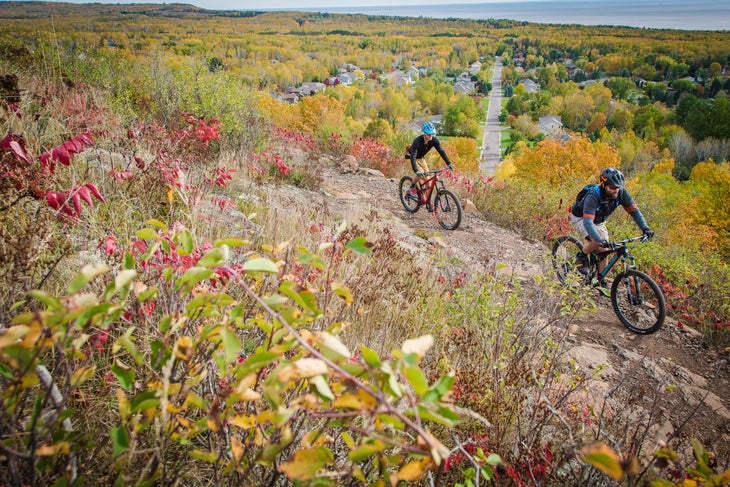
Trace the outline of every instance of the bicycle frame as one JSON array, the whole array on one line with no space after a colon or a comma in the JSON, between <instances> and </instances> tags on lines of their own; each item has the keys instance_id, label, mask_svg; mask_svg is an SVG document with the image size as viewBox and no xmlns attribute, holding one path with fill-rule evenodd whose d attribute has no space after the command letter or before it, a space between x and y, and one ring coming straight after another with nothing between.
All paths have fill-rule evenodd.
<instances>
[{"instance_id":1,"label":"bicycle frame","mask_svg":"<svg viewBox=\"0 0 730 487\"><path fill-rule=\"evenodd\" d=\"M437 169L439 170L429 171L427 174L433 175L424 182L420 182L418 186L418 190L421 198L421 203L424 204L430 202L433 194L434 188L439 188L444 189L445 187L443 180L438 175L446 169Z\"/></svg>"},{"instance_id":2,"label":"bicycle frame","mask_svg":"<svg viewBox=\"0 0 730 487\"><path fill-rule=\"evenodd\" d=\"M596 254L597 261L596 264L601 261L607 256L611 254L615 254L607 263L605 267L602 271L596 273L596 277L599 279L604 279L620 259L623 264L623 271L626 272L627 270L636 268L635 259L628 251L628 243L642 240L646 237L641 236L614 242L618 247L607 251Z\"/></svg>"}]
</instances>

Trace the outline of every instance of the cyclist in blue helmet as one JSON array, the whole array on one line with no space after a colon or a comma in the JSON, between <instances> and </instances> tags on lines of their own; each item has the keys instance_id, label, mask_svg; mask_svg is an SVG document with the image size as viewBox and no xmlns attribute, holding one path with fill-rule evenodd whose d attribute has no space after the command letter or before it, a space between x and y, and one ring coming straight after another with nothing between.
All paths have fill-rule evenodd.
<instances>
[{"instance_id":1,"label":"cyclist in blue helmet","mask_svg":"<svg viewBox=\"0 0 730 487\"><path fill-rule=\"evenodd\" d=\"M409 154L412 168L416 175L414 182L414 186L425 179L425 175L429 170L428 166L423 158L432 148L435 148L448 167L453 171L454 167L435 134L435 125L431 122L424 122L421 128L423 133L415 138L410 147Z\"/></svg>"},{"instance_id":2,"label":"cyclist in blue helmet","mask_svg":"<svg viewBox=\"0 0 730 487\"><path fill-rule=\"evenodd\" d=\"M648 226L638 206L625 187L625 178L622 172L615 168L610 167L603 170L600 175L599 184L585 186L576 197L576 201L571 210L570 222L573 226L583 237L585 241L582 249L576 257L579 272L588 273L587 262L587 255L593 252L603 252L609 250L609 237L605 222L618 206L622 206L630 215L636 224L648 238L652 238L655 234ZM599 271L605 268L606 264L605 259L598 264ZM605 283L601 283L601 287L605 287Z\"/></svg>"}]
</instances>

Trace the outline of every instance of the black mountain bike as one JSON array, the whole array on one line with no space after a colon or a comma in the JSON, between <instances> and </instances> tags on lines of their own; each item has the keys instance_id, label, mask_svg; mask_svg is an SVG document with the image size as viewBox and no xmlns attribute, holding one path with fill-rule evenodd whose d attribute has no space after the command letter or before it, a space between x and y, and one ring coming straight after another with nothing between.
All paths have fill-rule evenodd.
<instances>
[{"instance_id":1,"label":"black mountain bike","mask_svg":"<svg viewBox=\"0 0 730 487\"><path fill-rule=\"evenodd\" d=\"M635 237L611 243L610 250L588 256L588 274L579 273L575 260L577 252L582 250L582 245L578 239L572 236L566 235L557 238L552 249L552 263L562 284L581 282L595 287L610 271L620 261L623 267L616 276L610 289L610 298L615 313L626 328L638 334L650 334L658 330L664 322L666 315L666 308L664 296L656 282L646 274L636 269L634 257L630 254L628 244L635 242L645 242L649 238L645 236ZM613 254L603 271L599 272L597 265L605 257Z\"/></svg>"},{"instance_id":2,"label":"black mountain bike","mask_svg":"<svg viewBox=\"0 0 730 487\"><path fill-rule=\"evenodd\" d=\"M462 221L462 207L456 195L446 188L439 174L447 169L439 169L426 173L430 177L417 188L415 195L411 190L413 183L413 179L410 175L402 177L399 183L399 196L404 208L410 213L415 213L422 206L426 206L429 212L431 212L442 227L447 230L456 230Z\"/></svg>"}]
</instances>

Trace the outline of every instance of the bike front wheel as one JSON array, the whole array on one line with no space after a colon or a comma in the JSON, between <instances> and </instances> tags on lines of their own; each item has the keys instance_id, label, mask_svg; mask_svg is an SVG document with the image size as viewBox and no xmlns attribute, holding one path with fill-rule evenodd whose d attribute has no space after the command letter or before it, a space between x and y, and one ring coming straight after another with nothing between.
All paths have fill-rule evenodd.
<instances>
[{"instance_id":1,"label":"bike front wheel","mask_svg":"<svg viewBox=\"0 0 730 487\"><path fill-rule=\"evenodd\" d=\"M569 235L564 235L557 238L554 243L552 249L552 264L559 280L564 285L569 279L570 275L582 277L577 271L576 258L576 254L582 250L582 245L577 238Z\"/></svg>"},{"instance_id":2,"label":"bike front wheel","mask_svg":"<svg viewBox=\"0 0 730 487\"><path fill-rule=\"evenodd\" d=\"M400 200L406 210L410 213L414 213L418 210L419 206L418 195L412 195L409 193L411 188L413 184L413 179L409 176L403 176L399 183L399 194Z\"/></svg>"},{"instance_id":3,"label":"bike front wheel","mask_svg":"<svg viewBox=\"0 0 730 487\"><path fill-rule=\"evenodd\" d=\"M638 334L650 334L655 332L663 325L666 315L666 307L664 297L657 284L647 275L635 269L630 269L615 278L611 288L611 300L615 313L626 328Z\"/></svg>"},{"instance_id":4,"label":"bike front wheel","mask_svg":"<svg viewBox=\"0 0 730 487\"><path fill-rule=\"evenodd\" d=\"M440 189L437 194L434 203L434 210L437 220L442 227L447 230L453 230L457 229L461 222L462 218L462 209L459 201L455 194L450 191L445 189Z\"/></svg>"}]
</instances>

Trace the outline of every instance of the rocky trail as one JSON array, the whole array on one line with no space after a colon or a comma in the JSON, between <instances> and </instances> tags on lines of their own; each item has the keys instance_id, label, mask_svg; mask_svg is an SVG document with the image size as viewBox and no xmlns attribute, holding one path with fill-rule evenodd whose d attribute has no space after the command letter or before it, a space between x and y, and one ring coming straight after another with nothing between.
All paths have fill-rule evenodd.
<instances>
[{"instance_id":1,"label":"rocky trail","mask_svg":"<svg viewBox=\"0 0 730 487\"><path fill-rule=\"evenodd\" d=\"M706 345L698 331L679 326L671 315L657 333L646 336L637 335L624 328L612 310L610 298L596 294L599 310L574 318L567 327L567 353L582 367L589 369L603 368L601 376L591 383L590 390L596 399L619 383L642 399L648 408L656 391L662 391L653 436L659 441L668 440L672 434L698 439L716 455L718 468L730 468L730 355ZM445 272L474 274L488 272L513 273L527 279L551 271L546 263L547 249L544 244L527 240L482 218L475 208L465 211L461 226L454 232L445 231L424 207L414 214L406 213L398 198L398 179L385 178L379 172L361 168L327 168L323 170L320 192L313 192L291 187L280 187L270 193L270 203L284 207L293 201L339 212L350 222L376 219L389 225L401 244L426 264L435 247L449 248L458 263Z\"/></svg>"}]
</instances>

